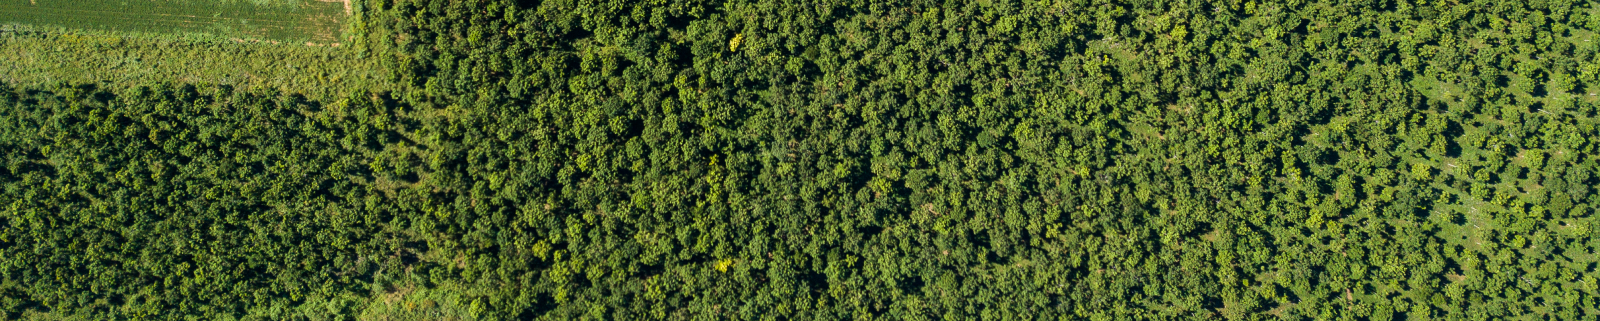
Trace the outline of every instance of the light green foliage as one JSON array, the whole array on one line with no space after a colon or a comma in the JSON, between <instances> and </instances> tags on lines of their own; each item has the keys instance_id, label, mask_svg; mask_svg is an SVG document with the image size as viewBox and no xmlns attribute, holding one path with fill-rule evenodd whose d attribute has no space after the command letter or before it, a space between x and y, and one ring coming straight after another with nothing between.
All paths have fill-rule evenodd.
<instances>
[{"instance_id":1,"label":"light green foliage","mask_svg":"<svg viewBox=\"0 0 1600 321\"><path fill-rule=\"evenodd\" d=\"M303 95L319 101L332 102L352 94L395 89L389 70L377 61L362 58L363 52L332 47L209 40L147 35L133 36L109 32L18 26L10 32L0 32L0 71L0 82L16 85L63 84L92 84L114 88L124 88L163 83L185 83L201 85L217 85L261 92L277 92Z\"/></svg>"}]
</instances>

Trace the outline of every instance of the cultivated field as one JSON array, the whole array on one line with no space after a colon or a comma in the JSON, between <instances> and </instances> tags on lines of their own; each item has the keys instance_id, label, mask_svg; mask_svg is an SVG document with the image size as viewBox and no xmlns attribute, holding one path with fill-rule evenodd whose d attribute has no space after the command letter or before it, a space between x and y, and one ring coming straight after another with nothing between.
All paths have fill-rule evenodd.
<instances>
[{"instance_id":1,"label":"cultivated field","mask_svg":"<svg viewBox=\"0 0 1600 321\"><path fill-rule=\"evenodd\" d=\"M189 35L195 34L237 39L304 42L325 44L337 42L342 24L349 11L348 3L340 1L282 1L180 1L152 0L115 1L103 0L0 0L0 24L14 24L125 32Z\"/></svg>"}]
</instances>

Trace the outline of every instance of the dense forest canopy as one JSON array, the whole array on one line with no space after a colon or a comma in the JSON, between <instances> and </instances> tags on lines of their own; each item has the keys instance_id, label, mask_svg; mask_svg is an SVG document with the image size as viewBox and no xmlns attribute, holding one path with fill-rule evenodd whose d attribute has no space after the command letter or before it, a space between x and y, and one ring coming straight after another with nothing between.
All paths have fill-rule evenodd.
<instances>
[{"instance_id":1,"label":"dense forest canopy","mask_svg":"<svg viewBox=\"0 0 1600 321\"><path fill-rule=\"evenodd\" d=\"M1126 1L748 1L355 0L341 48L66 31L1 31L0 96L0 319L512 320L519 319L1266 319L1323 320L1594 319L1600 312L1596 230L1600 161L1600 3L1580 1ZM75 66L65 56L118 62Z\"/></svg>"}]
</instances>

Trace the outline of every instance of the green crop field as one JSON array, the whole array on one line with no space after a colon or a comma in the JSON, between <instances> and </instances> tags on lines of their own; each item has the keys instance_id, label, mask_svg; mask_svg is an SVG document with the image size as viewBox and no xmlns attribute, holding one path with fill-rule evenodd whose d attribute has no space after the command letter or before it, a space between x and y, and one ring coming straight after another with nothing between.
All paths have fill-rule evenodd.
<instances>
[{"instance_id":1,"label":"green crop field","mask_svg":"<svg viewBox=\"0 0 1600 321\"><path fill-rule=\"evenodd\" d=\"M246 2L145 0L141 1L67 0L0 0L0 23L126 32L169 34L201 34L227 38L276 41L311 42L319 44L337 42L342 24L349 11L345 1L310 1Z\"/></svg>"}]
</instances>

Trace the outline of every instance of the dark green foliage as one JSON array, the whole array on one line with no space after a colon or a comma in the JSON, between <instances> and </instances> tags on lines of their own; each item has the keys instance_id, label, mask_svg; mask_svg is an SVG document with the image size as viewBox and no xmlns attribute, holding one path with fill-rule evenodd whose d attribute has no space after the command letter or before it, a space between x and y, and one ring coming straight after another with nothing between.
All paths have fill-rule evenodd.
<instances>
[{"instance_id":1,"label":"dark green foliage","mask_svg":"<svg viewBox=\"0 0 1600 321\"><path fill-rule=\"evenodd\" d=\"M7 90L0 128L6 164L0 242L6 315L313 318L339 314L381 319L415 286L450 294L450 314L487 319L1218 319L1582 319L1596 316L1596 172L1600 6L1562 1L1507 2L1115 3L998 0L971 2L743 2L407 1L366 3L359 17L365 50L389 69L400 89L323 101L218 87L176 85L130 88L21 86Z\"/></svg>"},{"instance_id":2,"label":"dark green foliage","mask_svg":"<svg viewBox=\"0 0 1600 321\"><path fill-rule=\"evenodd\" d=\"M132 88L120 96L88 88L57 88L43 92L5 90L5 173L5 252L7 289L24 296L7 296L6 311L21 312L28 307L78 314L82 317L235 314L253 306L298 301L310 296L356 290L358 280L370 280L398 258L383 256L386 210L363 208L364 202L379 202L380 196L358 182L371 171L358 163L383 133L357 121L303 116L318 103L234 93L224 88L206 93L187 87ZM355 118L385 113L372 107L356 105Z\"/></svg>"}]
</instances>

